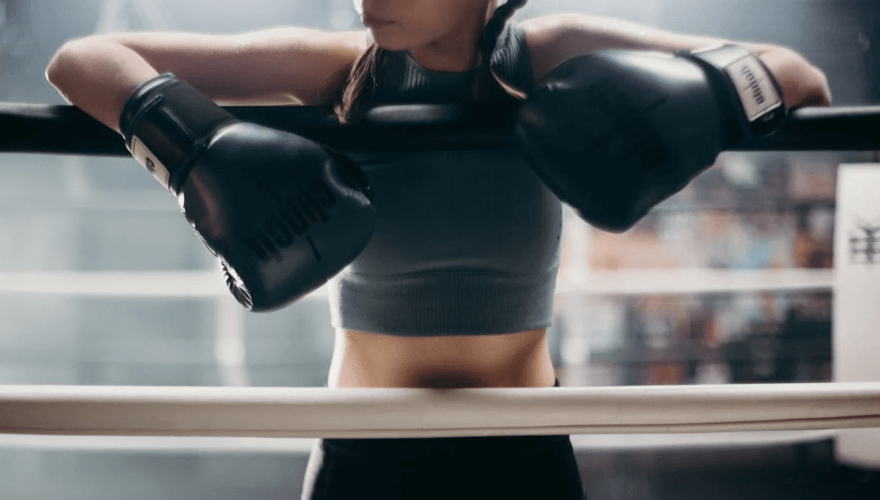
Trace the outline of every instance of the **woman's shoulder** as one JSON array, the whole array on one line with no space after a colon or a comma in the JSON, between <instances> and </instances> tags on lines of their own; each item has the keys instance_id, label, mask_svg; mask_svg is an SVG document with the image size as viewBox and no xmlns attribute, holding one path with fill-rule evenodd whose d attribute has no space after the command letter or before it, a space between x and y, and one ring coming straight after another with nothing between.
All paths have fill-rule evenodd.
<instances>
[{"instance_id":1,"label":"woman's shoulder","mask_svg":"<svg viewBox=\"0 0 880 500\"><path fill-rule=\"evenodd\" d=\"M554 14L524 20L519 25L525 35L526 43L530 53L537 81L560 63L576 55L590 52L590 40L599 36L600 32L599 23L595 17L579 14Z\"/></svg>"}]
</instances>

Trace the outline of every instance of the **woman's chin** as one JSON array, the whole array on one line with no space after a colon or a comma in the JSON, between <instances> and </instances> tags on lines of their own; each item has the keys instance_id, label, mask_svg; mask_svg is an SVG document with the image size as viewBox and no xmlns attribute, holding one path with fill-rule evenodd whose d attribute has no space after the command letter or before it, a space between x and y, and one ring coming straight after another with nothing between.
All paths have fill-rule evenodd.
<instances>
[{"instance_id":1,"label":"woman's chin","mask_svg":"<svg viewBox=\"0 0 880 500\"><path fill-rule=\"evenodd\" d=\"M389 30L375 29L371 29L370 32L375 43L382 49L389 51L399 51L408 50L411 44L405 37L392 33L388 33Z\"/></svg>"}]
</instances>

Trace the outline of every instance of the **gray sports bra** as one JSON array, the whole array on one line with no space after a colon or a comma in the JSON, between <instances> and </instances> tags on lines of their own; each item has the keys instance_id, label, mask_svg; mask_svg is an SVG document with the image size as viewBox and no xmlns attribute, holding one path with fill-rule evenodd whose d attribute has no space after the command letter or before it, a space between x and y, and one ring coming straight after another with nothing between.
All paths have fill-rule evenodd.
<instances>
[{"instance_id":1,"label":"gray sports bra","mask_svg":"<svg viewBox=\"0 0 880 500\"><path fill-rule=\"evenodd\" d=\"M561 202L541 183L517 149L451 150L360 155L352 158L361 165L374 190L378 220L374 236L362 254L329 284L332 325L336 328L401 336L477 335L509 333L549 327L552 321L553 301L559 258L562 217ZM390 52L382 65L374 103L458 103L470 100L473 71L458 73L435 72L421 67L405 52ZM527 92L533 85L532 68L523 30L512 24L505 32L491 61L497 73L507 82Z\"/></svg>"}]
</instances>

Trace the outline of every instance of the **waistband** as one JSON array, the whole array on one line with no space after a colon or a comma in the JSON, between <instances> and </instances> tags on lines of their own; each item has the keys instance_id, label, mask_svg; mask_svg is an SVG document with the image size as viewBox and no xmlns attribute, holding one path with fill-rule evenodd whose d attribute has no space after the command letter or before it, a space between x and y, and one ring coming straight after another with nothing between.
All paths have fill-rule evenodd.
<instances>
[{"instance_id":1,"label":"waistband","mask_svg":"<svg viewBox=\"0 0 880 500\"><path fill-rule=\"evenodd\" d=\"M528 436L497 436L438 438L399 438L365 439L320 439L320 446L329 451L355 456L368 456L375 457L388 456L405 458L417 455L426 455L434 453L461 453L469 455L478 455L483 452L511 454L509 453L526 454L555 446L570 447L570 436L564 435ZM561 387L558 378L553 387Z\"/></svg>"}]
</instances>

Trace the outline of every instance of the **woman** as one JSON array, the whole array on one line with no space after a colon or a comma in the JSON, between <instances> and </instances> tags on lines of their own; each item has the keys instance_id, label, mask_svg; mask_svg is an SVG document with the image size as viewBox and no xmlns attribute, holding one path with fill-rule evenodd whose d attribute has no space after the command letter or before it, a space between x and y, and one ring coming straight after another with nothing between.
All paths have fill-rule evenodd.
<instances>
[{"instance_id":1,"label":"woman","mask_svg":"<svg viewBox=\"0 0 880 500\"><path fill-rule=\"evenodd\" d=\"M363 254L331 284L331 308L337 335L328 383L329 387L553 387L556 380L546 339L558 262L561 207L519 158L433 152L402 157L357 158L373 186L378 221L376 234ZM720 39L671 33L616 20L580 15L552 15L512 25L508 20L526 0L355 0L367 31L327 33L297 28L276 28L235 35L208 35L173 33L127 33L92 36L67 42L46 69L48 78L67 100L118 132L120 111L138 84L170 71L222 105L334 105L342 121L357 121L371 105L393 102L460 102L464 100L500 101L526 96L531 86L558 64L577 55L610 48L669 51L692 50L721 43ZM584 495L568 436L408 440L323 440L313 450L302 498L580 498ZM831 104L826 76L793 50L773 45L741 43L759 55L780 82L788 107Z\"/></svg>"}]
</instances>

